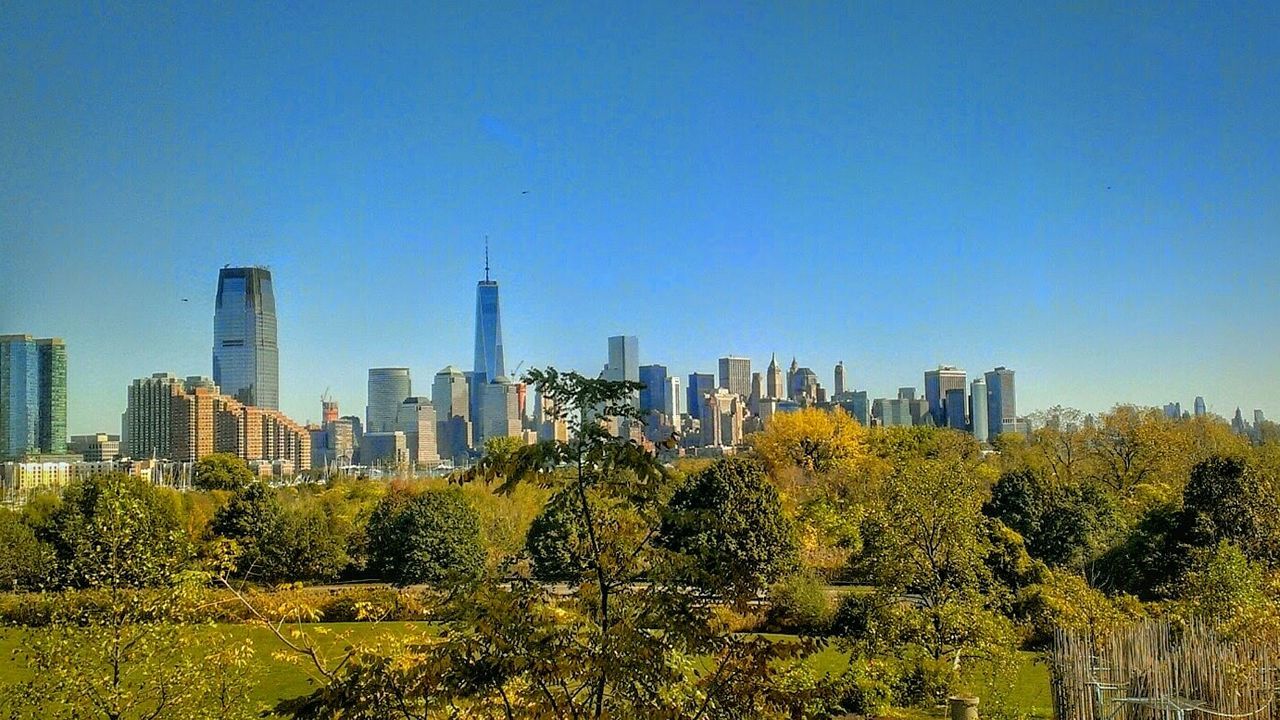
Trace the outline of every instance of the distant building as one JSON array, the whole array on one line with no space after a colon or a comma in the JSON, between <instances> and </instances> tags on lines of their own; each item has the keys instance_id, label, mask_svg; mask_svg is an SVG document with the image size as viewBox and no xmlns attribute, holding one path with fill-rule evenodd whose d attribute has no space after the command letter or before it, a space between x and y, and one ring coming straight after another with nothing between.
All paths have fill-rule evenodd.
<instances>
[{"instance_id":1,"label":"distant building","mask_svg":"<svg viewBox=\"0 0 1280 720\"><path fill-rule=\"evenodd\" d=\"M392 432L372 432L364 435L361 451L361 462L366 465L394 469L403 469L409 466L409 454L407 440L404 433L399 431Z\"/></svg>"},{"instance_id":2,"label":"distant building","mask_svg":"<svg viewBox=\"0 0 1280 720\"><path fill-rule=\"evenodd\" d=\"M322 398L322 424L326 424L334 422L339 418L339 407L337 401L325 399Z\"/></svg>"},{"instance_id":3,"label":"distant building","mask_svg":"<svg viewBox=\"0 0 1280 720\"><path fill-rule=\"evenodd\" d=\"M203 387L216 395L221 390L211 379L198 376L189 376L185 380L168 373L155 373L149 377L132 380L127 392L127 407L122 419L121 441L123 454L134 459L158 458L169 459L173 458L172 445L174 429L171 424L174 408L174 398Z\"/></svg>"},{"instance_id":4,"label":"distant building","mask_svg":"<svg viewBox=\"0 0 1280 720\"><path fill-rule=\"evenodd\" d=\"M609 380L639 382L638 343L638 336L613 336L608 338L608 361L606 365L605 378Z\"/></svg>"},{"instance_id":5,"label":"distant building","mask_svg":"<svg viewBox=\"0 0 1280 720\"><path fill-rule=\"evenodd\" d=\"M1177 420L1181 419L1182 415L1182 410L1179 402L1172 402L1166 404L1164 407L1164 414L1166 418Z\"/></svg>"},{"instance_id":6,"label":"distant building","mask_svg":"<svg viewBox=\"0 0 1280 720\"><path fill-rule=\"evenodd\" d=\"M499 376L482 388L482 425L480 433L480 444L492 437L506 437L519 436L524 428L519 413L518 388L505 376Z\"/></svg>"},{"instance_id":7,"label":"distant building","mask_svg":"<svg viewBox=\"0 0 1280 720\"><path fill-rule=\"evenodd\" d=\"M344 421L351 427L352 441L351 463L361 462L360 453L360 448L364 433L364 428L361 418L353 415L351 416L344 416L339 419L340 423Z\"/></svg>"},{"instance_id":8,"label":"distant building","mask_svg":"<svg viewBox=\"0 0 1280 720\"><path fill-rule=\"evenodd\" d=\"M1014 375L1014 371L1001 366L985 374L988 397L988 437L993 440L1002 432L1014 432L1017 420Z\"/></svg>"},{"instance_id":9,"label":"distant building","mask_svg":"<svg viewBox=\"0 0 1280 720\"><path fill-rule=\"evenodd\" d=\"M437 441L437 414L434 407L427 397L406 397L399 407L397 419L397 429L405 434L409 463L418 469L433 469L440 464Z\"/></svg>"},{"instance_id":10,"label":"distant building","mask_svg":"<svg viewBox=\"0 0 1280 720\"><path fill-rule=\"evenodd\" d=\"M57 455L67 452L67 357L65 344L58 338L36 339L28 335L0 335L0 458L14 458L32 455Z\"/></svg>"},{"instance_id":11,"label":"distant building","mask_svg":"<svg viewBox=\"0 0 1280 720\"><path fill-rule=\"evenodd\" d=\"M666 388L664 392L664 405L662 411L671 421L675 427L679 427L679 418L685 411L685 398L682 390L680 377L676 376L668 376L666 380Z\"/></svg>"},{"instance_id":12,"label":"distant building","mask_svg":"<svg viewBox=\"0 0 1280 720\"><path fill-rule=\"evenodd\" d=\"M944 427L948 425L945 404L946 393L953 389L959 389L963 392L966 388L967 380L965 371L956 367L947 365L941 365L935 369L926 371L924 376L925 384L925 398L935 426Z\"/></svg>"},{"instance_id":13,"label":"distant building","mask_svg":"<svg viewBox=\"0 0 1280 720\"><path fill-rule=\"evenodd\" d=\"M659 364L643 365L638 368L639 381L645 386L639 391L639 408L643 414L653 410L663 412L666 405L665 395L667 387L668 368Z\"/></svg>"},{"instance_id":14,"label":"distant building","mask_svg":"<svg viewBox=\"0 0 1280 720\"><path fill-rule=\"evenodd\" d=\"M483 398L484 388L497 378L506 376L502 332L498 282L490 279L488 250L486 245L485 279L478 282L476 298L474 359L472 373L468 376L471 407L469 418L473 426L474 439L480 443L485 421L483 417ZM502 423L506 421L499 417L495 422Z\"/></svg>"},{"instance_id":15,"label":"distant building","mask_svg":"<svg viewBox=\"0 0 1280 720\"><path fill-rule=\"evenodd\" d=\"M870 426L870 406L867 391L847 391L841 395L837 396L836 401L842 409L864 426Z\"/></svg>"},{"instance_id":16,"label":"distant building","mask_svg":"<svg viewBox=\"0 0 1280 720\"><path fill-rule=\"evenodd\" d=\"M745 400L740 395L724 388L718 388L705 396L702 415L702 438L704 446L713 446L734 447L742 442L744 431L743 424L746 418Z\"/></svg>"},{"instance_id":17,"label":"distant building","mask_svg":"<svg viewBox=\"0 0 1280 720\"><path fill-rule=\"evenodd\" d=\"M194 462L213 452L233 454L247 461L289 461L297 471L310 469L312 456L310 431L277 410L244 404L229 396L220 394L216 387L196 385L171 399L171 439L168 459L184 462Z\"/></svg>"},{"instance_id":18,"label":"distant building","mask_svg":"<svg viewBox=\"0 0 1280 720\"><path fill-rule=\"evenodd\" d=\"M1265 421L1265 417L1263 411L1260 409L1254 409L1253 415L1254 429L1258 430Z\"/></svg>"},{"instance_id":19,"label":"distant building","mask_svg":"<svg viewBox=\"0 0 1280 720\"><path fill-rule=\"evenodd\" d=\"M1196 396L1194 403L1194 416L1198 418L1207 416L1207 410L1205 401L1202 396Z\"/></svg>"},{"instance_id":20,"label":"distant building","mask_svg":"<svg viewBox=\"0 0 1280 720\"><path fill-rule=\"evenodd\" d=\"M897 398L902 400L913 401L917 399L916 387L900 387L897 392Z\"/></svg>"},{"instance_id":21,"label":"distant building","mask_svg":"<svg viewBox=\"0 0 1280 720\"><path fill-rule=\"evenodd\" d=\"M85 462L94 462L111 461L119 458L121 454L121 447L120 436L103 433L95 433L97 434L72 436L68 445L68 453L82 456Z\"/></svg>"},{"instance_id":22,"label":"distant building","mask_svg":"<svg viewBox=\"0 0 1280 720\"><path fill-rule=\"evenodd\" d=\"M1240 407L1237 407L1231 423L1233 431L1238 434L1246 434L1248 429L1245 423Z\"/></svg>"},{"instance_id":23,"label":"distant building","mask_svg":"<svg viewBox=\"0 0 1280 720\"><path fill-rule=\"evenodd\" d=\"M804 406L809 406L818 403L820 386L817 374L811 369L807 367L797 367L790 372L790 395L789 399Z\"/></svg>"},{"instance_id":24,"label":"distant building","mask_svg":"<svg viewBox=\"0 0 1280 720\"><path fill-rule=\"evenodd\" d=\"M738 395L745 399L751 394L751 362L749 358L727 356L719 359L719 387Z\"/></svg>"},{"instance_id":25,"label":"distant building","mask_svg":"<svg viewBox=\"0 0 1280 720\"><path fill-rule=\"evenodd\" d=\"M879 398L872 403L872 415L881 427L911 427L913 424L910 405L912 401L901 398Z\"/></svg>"},{"instance_id":26,"label":"distant building","mask_svg":"<svg viewBox=\"0 0 1280 720\"><path fill-rule=\"evenodd\" d=\"M367 391L368 402L366 412L365 433L392 432L397 429L397 416L400 405L405 398L412 395L412 386L409 368L403 367L369 368Z\"/></svg>"},{"instance_id":27,"label":"distant building","mask_svg":"<svg viewBox=\"0 0 1280 720\"><path fill-rule=\"evenodd\" d=\"M215 302L213 360L213 380L223 392L244 404L273 409L279 408L279 369L277 335L277 319L271 271L262 267L225 267L220 270Z\"/></svg>"},{"instance_id":28,"label":"distant building","mask_svg":"<svg viewBox=\"0 0 1280 720\"><path fill-rule=\"evenodd\" d=\"M764 382L763 375L758 372L753 372L751 378L751 391L748 400L748 408L751 414L755 416L760 416L760 403L765 398L766 392L764 386Z\"/></svg>"},{"instance_id":29,"label":"distant building","mask_svg":"<svg viewBox=\"0 0 1280 720\"><path fill-rule=\"evenodd\" d=\"M968 429L968 419L966 415L967 406L966 393L966 387L948 389L943 398L946 417L946 426L950 428L964 431Z\"/></svg>"},{"instance_id":30,"label":"distant building","mask_svg":"<svg viewBox=\"0 0 1280 720\"><path fill-rule=\"evenodd\" d=\"M432 389L432 404L435 408L437 419L437 448L441 457L452 459L456 462L466 456L471 444L473 432L470 416L471 409L470 388L465 375L459 368L451 365L439 370L434 379Z\"/></svg>"},{"instance_id":31,"label":"distant building","mask_svg":"<svg viewBox=\"0 0 1280 720\"><path fill-rule=\"evenodd\" d=\"M842 360L835 365L834 374L834 397L839 398L846 390L845 368Z\"/></svg>"},{"instance_id":32,"label":"distant building","mask_svg":"<svg viewBox=\"0 0 1280 720\"><path fill-rule=\"evenodd\" d=\"M772 357L766 372L766 380L765 384L766 396L770 399L782 400L787 398L787 384L782 370L776 361L776 352Z\"/></svg>"},{"instance_id":33,"label":"distant building","mask_svg":"<svg viewBox=\"0 0 1280 720\"><path fill-rule=\"evenodd\" d=\"M695 419L701 419L704 405L703 397L707 394L716 391L715 378L711 373L691 373L688 378L687 395L687 412Z\"/></svg>"},{"instance_id":34,"label":"distant building","mask_svg":"<svg viewBox=\"0 0 1280 720\"><path fill-rule=\"evenodd\" d=\"M989 426L987 404L989 398L985 381L981 376L973 380L971 384L970 396L971 412L970 410L972 433L979 442L987 442L989 438Z\"/></svg>"}]
</instances>

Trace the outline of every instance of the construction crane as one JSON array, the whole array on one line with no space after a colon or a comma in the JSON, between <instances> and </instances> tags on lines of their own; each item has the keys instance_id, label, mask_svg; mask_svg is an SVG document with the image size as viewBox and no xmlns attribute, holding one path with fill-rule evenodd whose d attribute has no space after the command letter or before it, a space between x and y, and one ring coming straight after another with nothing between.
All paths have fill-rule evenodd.
<instances>
[{"instance_id":1,"label":"construction crane","mask_svg":"<svg viewBox=\"0 0 1280 720\"><path fill-rule=\"evenodd\" d=\"M519 372L525 363L522 359L516 366L509 376L513 381L518 381L519 377Z\"/></svg>"}]
</instances>

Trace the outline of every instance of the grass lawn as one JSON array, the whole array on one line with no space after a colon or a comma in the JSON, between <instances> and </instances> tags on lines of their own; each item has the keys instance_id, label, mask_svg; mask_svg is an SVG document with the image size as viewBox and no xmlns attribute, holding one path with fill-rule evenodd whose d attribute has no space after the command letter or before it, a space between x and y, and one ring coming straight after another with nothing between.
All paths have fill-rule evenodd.
<instances>
[{"instance_id":1,"label":"grass lawn","mask_svg":"<svg viewBox=\"0 0 1280 720\"><path fill-rule=\"evenodd\" d=\"M306 662L293 663L277 656L284 648L266 628L249 625L227 625L218 629L251 640L262 671L250 696L251 700L268 708L279 700L304 694L315 687ZM401 633L418 623L389 622L376 625L365 623L318 623L307 627L317 646L325 651L339 654L347 642L367 642ZM1013 701L1023 714L1034 717L1047 718L1052 716L1048 672L1044 665L1036 662L1035 653L1021 653L1022 660L1013 690ZM20 628L3 628L0 634L0 684L23 680L25 673L20 658L10 661L11 653L19 648L26 631ZM837 672L847 663L847 656L834 647L829 647L810 659L818 670ZM890 714L904 720L912 720L945 716L944 707L929 711L895 710Z\"/></svg>"}]
</instances>

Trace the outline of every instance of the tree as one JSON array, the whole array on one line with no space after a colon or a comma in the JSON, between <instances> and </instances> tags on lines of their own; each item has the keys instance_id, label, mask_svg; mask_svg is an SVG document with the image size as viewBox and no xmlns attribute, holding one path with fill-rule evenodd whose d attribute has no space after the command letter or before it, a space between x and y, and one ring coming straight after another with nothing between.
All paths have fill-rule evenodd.
<instances>
[{"instance_id":1,"label":"tree","mask_svg":"<svg viewBox=\"0 0 1280 720\"><path fill-rule=\"evenodd\" d=\"M401 585L429 582L434 583L451 578L477 577L484 569L484 550L480 538L478 516L463 494L456 489L443 490L432 489L416 492L407 488L393 488L371 514L368 527L370 569L383 579Z\"/></svg>"},{"instance_id":2,"label":"tree","mask_svg":"<svg viewBox=\"0 0 1280 720\"><path fill-rule=\"evenodd\" d=\"M680 582L673 553L654 544L671 491L669 478L655 457L634 441L609 433L610 420L640 421L631 399L639 383L610 381L547 369L526 374L554 415L570 424L572 439L522 447L509 455L489 454L459 480L495 484L501 493L532 483L547 489L575 519L582 557L576 575L566 566L568 594L524 576L480 578L477 582L455 584L435 618L441 635L415 637L390 650L354 650L321 673L328 681L314 693L277 708L297 718L458 716L519 718L690 717L796 717L831 684L816 682L792 688L781 681L788 662L814 646L731 634L715 621L713 609ZM393 491L371 520L371 552L381 534L373 526L392 527L414 497Z\"/></svg>"},{"instance_id":3,"label":"tree","mask_svg":"<svg viewBox=\"0 0 1280 720\"><path fill-rule=\"evenodd\" d=\"M1277 534L1277 516L1280 512L1276 497L1266 489L1258 474L1243 458L1217 456L1195 464L1183 493L1183 509L1178 540L1192 548L1212 547L1223 540L1237 544L1249 558L1270 563L1277 560L1277 545L1280 539Z\"/></svg>"},{"instance_id":4,"label":"tree","mask_svg":"<svg viewBox=\"0 0 1280 720\"><path fill-rule=\"evenodd\" d=\"M263 482L252 482L236 492L229 501L215 512L209 526L210 533L236 542L235 572L242 579L267 579L275 575L268 555L273 552L272 543L280 538L279 527L283 510L276 493Z\"/></svg>"},{"instance_id":5,"label":"tree","mask_svg":"<svg viewBox=\"0 0 1280 720\"><path fill-rule=\"evenodd\" d=\"M6 509L0 509L0 589L14 592L38 590L50 582L56 561L52 548L38 539L34 531L15 513Z\"/></svg>"},{"instance_id":6,"label":"tree","mask_svg":"<svg viewBox=\"0 0 1280 720\"><path fill-rule=\"evenodd\" d=\"M830 411L806 408L797 412L775 414L764 431L751 436L751 445L769 468L777 469L794 466L807 473L818 474L852 470L854 465L866 455L866 431L859 423L840 408Z\"/></svg>"},{"instance_id":7,"label":"tree","mask_svg":"<svg viewBox=\"0 0 1280 720\"><path fill-rule=\"evenodd\" d=\"M192 483L195 488L205 490L239 491L255 482L256 478L244 460L234 455L225 453L214 453L201 458L196 464L193 472Z\"/></svg>"},{"instance_id":8,"label":"tree","mask_svg":"<svg viewBox=\"0 0 1280 720\"><path fill-rule=\"evenodd\" d=\"M659 544L688 557L687 580L694 585L739 600L753 598L763 589L795 568L797 561L797 548L792 523L783 515L777 491L769 482L760 464L751 460L727 459L718 462L694 476L675 491L659 532Z\"/></svg>"},{"instance_id":9,"label":"tree","mask_svg":"<svg viewBox=\"0 0 1280 720\"><path fill-rule=\"evenodd\" d=\"M23 664L31 671L30 679L6 688L7 703L14 717L99 718L106 720L215 720L246 720L258 713L245 699L251 666L251 651L206 628L198 629L187 622L209 575L187 568L169 535L179 533L166 505L155 503L154 488L135 478L115 473L70 486L49 521L60 548L81 554L71 560L59 557L75 585L86 588L83 603L58 603L47 627L31 628L20 652Z\"/></svg>"},{"instance_id":10,"label":"tree","mask_svg":"<svg viewBox=\"0 0 1280 720\"><path fill-rule=\"evenodd\" d=\"M101 584L106 567L110 566L110 580L115 583L135 587L144 587L169 573L175 572L186 564L191 551L171 504L167 502L158 489L142 479L118 473L90 478L69 485L64 492L62 502L53 510L41 532L42 538L52 545L57 561L57 583L64 586L91 587Z\"/></svg>"},{"instance_id":11,"label":"tree","mask_svg":"<svg viewBox=\"0 0 1280 720\"><path fill-rule=\"evenodd\" d=\"M533 577L545 581L563 581L579 578L586 569L589 555L587 546L589 539L575 509L576 498L569 492L560 492L552 497L532 522L526 538L526 549L531 559Z\"/></svg>"}]
</instances>

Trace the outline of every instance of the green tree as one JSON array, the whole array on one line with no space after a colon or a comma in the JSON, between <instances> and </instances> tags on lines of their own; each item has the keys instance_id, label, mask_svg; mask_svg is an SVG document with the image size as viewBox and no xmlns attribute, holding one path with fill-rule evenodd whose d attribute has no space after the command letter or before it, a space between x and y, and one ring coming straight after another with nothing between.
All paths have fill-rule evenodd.
<instances>
[{"instance_id":1,"label":"green tree","mask_svg":"<svg viewBox=\"0 0 1280 720\"><path fill-rule=\"evenodd\" d=\"M589 557L588 538L576 510L577 498L571 493L562 491L551 497L540 513L534 518L526 537L526 550L530 556L533 577L545 581L562 581L579 578L586 569Z\"/></svg>"},{"instance_id":2,"label":"green tree","mask_svg":"<svg viewBox=\"0 0 1280 720\"><path fill-rule=\"evenodd\" d=\"M213 453L202 458L196 463L191 482L196 489L206 490L238 491L254 483L257 479L244 460L234 455L225 453Z\"/></svg>"},{"instance_id":3,"label":"green tree","mask_svg":"<svg viewBox=\"0 0 1280 720\"><path fill-rule=\"evenodd\" d=\"M752 460L726 459L694 475L674 492L659 532L660 545L687 556L686 579L695 586L742 600L755 597L757 593L795 568L797 560L797 547L792 524L783 514L777 491L767 479L762 465Z\"/></svg>"},{"instance_id":4,"label":"green tree","mask_svg":"<svg viewBox=\"0 0 1280 720\"><path fill-rule=\"evenodd\" d=\"M273 577L272 542L279 539L283 510L276 493L263 482L252 482L236 492L229 501L215 512L209 526L210 533L236 542L235 571L240 578L248 580L265 580Z\"/></svg>"},{"instance_id":5,"label":"green tree","mask_svg":"<svg viewBox=\"0 0 1280 720\"><path fill-rule=\"evenodd\" d=\"M369 542L369 567L379 578L401 585L429 582L434 583L453 578L477 577L484 569L484 551L480 536L478 514L458 489L433 489L417 492L402 487L388 493L372 513L367 530Z\"/></svg>"},{"instance_id":6,"label":"green tree","mask_svg":"<svg viewBox=\"0 0 1280 720\"><path fill-rule=\"evenodd\" d=\"M6 509L0 509L0 589L13 592L38 590L49 583L54 571L55 561L53 549L38 539L34 531L24 522L18 514Z\"/></svg>"},{"instance_id":7,"label":"green tree","mask_svg":"<svg viewBox=\"0 0 1280 720\"><path fill-rule=\"evenodd\" d=\"M53 510L41 532L54 549L57 563L56 581L63 586L92 587L101 583L110 558L110 581L140 588L184 566L189 558L191 549L172 506L156 487L141 479L122 474L93 477L67 486L59 505Z\"/></svg>"}]
</instances>

